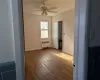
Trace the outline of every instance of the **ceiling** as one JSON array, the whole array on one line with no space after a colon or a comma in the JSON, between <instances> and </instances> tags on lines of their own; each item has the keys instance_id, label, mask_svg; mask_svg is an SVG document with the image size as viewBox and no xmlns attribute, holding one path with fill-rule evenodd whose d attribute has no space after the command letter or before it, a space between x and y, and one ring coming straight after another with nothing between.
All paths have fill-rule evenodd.
<instances>
[{"instance_id":1,"label":"ceiling","mask_svg":"<svg viewBox=\"0 0 100 80\"><path fill-rule=\"evenodd\" d=\"M75 8L75 0L46 0L46 4L49 8L50 7L56 6L57 8L58 9L54 9L51 11L55 11L58 13L48 13L48 16L53 16L66 11L71 9ZM41 1L43 0L23 0L23 12L27 14L32 14L41 15L41 12L40 11L36 11L36 9L39 9L41 5Z\"/></svg>"}]
</instances>

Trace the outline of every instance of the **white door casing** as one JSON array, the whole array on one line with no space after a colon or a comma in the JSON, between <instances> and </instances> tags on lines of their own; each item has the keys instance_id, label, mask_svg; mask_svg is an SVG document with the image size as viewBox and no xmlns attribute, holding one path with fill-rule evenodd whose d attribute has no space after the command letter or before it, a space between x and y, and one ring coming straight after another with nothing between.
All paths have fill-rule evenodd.
<instances>
[{"instance_id":1,"label":"white door casing","mask_svg":"<svg viewBox=\"0 0 100 80\"><path fill-rule=\"evenodd\" d=\"M88 6L89 8L88 1L90 0L76 0L76 4L74 5L76 5L75 10L75 35L74 50L74 67L75 65L74 69L73 78L75 80L86 80L87 78L87 50L88 46L87 43L88 39L87 32L88 27L87 29L88 21Z\"/></svg>"}]
</instances>

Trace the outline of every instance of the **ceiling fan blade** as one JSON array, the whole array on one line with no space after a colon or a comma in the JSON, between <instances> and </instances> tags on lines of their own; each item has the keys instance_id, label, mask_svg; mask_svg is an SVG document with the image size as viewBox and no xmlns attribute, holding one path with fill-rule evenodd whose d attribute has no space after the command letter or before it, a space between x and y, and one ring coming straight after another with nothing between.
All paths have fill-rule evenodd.
<instances>
[{"instance_id":1,"label":"ceiling fan blade","mask_svg":"<svg viewBox=\"0 0 100 80\"><path fill-rule=\"evenodd\" d=\"M47 9L49 10L57 9L57 8L55 5L54 7L51 7Z\"/></svg>"},{"instance_id":2,"label":"ceiling fan blade","mask_svg":"<svg viewBox=\"0 0 100 80\"><path fill-rule=\"evenodd\" d=\"M59 12L53 11L48 10L47 12L53 13L57 13Z\"/></svg>"}]
</instances>

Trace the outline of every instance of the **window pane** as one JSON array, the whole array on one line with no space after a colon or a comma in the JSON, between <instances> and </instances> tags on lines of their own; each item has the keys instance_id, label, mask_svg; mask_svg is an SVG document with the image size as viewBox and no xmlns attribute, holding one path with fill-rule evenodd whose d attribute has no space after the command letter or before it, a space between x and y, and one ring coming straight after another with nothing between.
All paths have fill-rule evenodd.
<instances>
[{"instance_id":1,"label":"window pane","mask_svg":"<svg viewBox=\"0 0 100 80\"><path fill-rule=\"evenodd\" d=\"M41 29L48 29L48 22L41 22Z\"/></svg>"},{"instance_id":2,"label":"window pane","mask_svg":"<svg viewBox=\"0 0 100 80\"><path fill-rule=\"evenodd\" d=\"M43 22L41 22L41 29L44 29Z\"/></svg>"},{"instance_id":3,"label":"window pane","mask_svg":"<svg viewBox=\"0 0 100 80\"><path fill-rule=\"evenodd\" d=\"M41 38L48 38L48 30L44 30L42 31L41 32Z\"/></svg>"}]
</instances>

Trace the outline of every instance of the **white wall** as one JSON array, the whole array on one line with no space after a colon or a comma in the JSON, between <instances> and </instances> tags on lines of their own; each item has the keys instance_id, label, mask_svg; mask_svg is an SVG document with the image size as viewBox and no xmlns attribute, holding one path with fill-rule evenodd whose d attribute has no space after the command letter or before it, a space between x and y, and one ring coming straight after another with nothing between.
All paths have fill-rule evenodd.
<instances>
[{"instance_id":1,"label":"white wall","mask_svg":"<svg viewBox=\"0 0 100 80\"><path fill-rule=\"evenodd\" d=\"M13 41L14 43L13 32L12 20L11 9L11 5L10 0L0 0L0 63L2 63L12 61L14 60L14 48Z\"/></svg>"},{"instance_id":2,"label":"white wall","mask_svg":"<svg viewBox=\"0 0 100 80\"><path fill-rule=\"evenodd\" d=\"M45 16L40 16L29 14L24 13L24 28L25 42L25 51L29 51L32 50L41 49L41 45L40 32L40 21L49 21L49 39L48 39L50 42L49 46L51 47L52 46L51 37L51 25L52 27L51 22L51 17Z\"/></svg>"},{"instance_id":3,"label":"white wall","mask_svg":"<svg viewBox=\"0 0 100 80\"><path fill-rule=\"evenodd\" d=\"M63 33L65 33L65 35L63 35L63 52L65 52L73 55L74 51L74 9L72 9L70 10L65 12L53 17L52 19L54 19L52 21L53 23L57 21L63 21ZM54 27L54 26L53 25L53 27ZM53 28L52 27L52 29L53 29Z\"/></svg>"}]
</instances>

